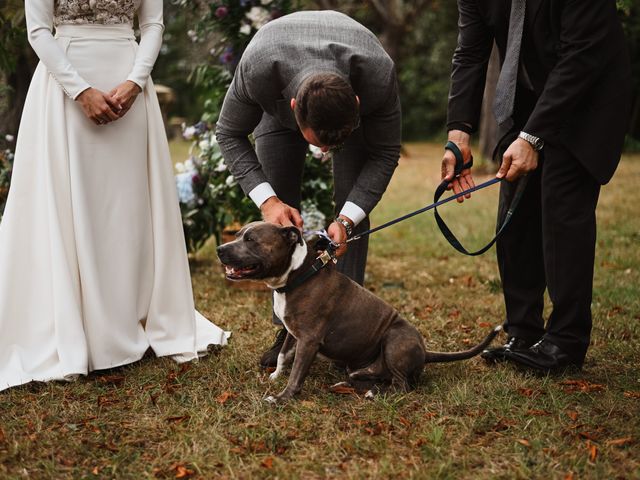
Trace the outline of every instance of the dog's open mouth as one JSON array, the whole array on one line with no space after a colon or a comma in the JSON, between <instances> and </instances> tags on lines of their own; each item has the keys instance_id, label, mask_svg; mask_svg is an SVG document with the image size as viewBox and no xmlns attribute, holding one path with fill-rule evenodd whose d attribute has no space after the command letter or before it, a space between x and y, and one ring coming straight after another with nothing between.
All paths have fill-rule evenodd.
<instances>
[{"instance_id":1,"label":"dog's open mouth","mask_svg":"<svg viewBox=\"0 0 640 480\"><path fill-rule=\"evenodd\" d=\"M251 276L258 271L259 265L251 265L244 267L232 267L224 264L226 277L230 280L240 280Z\"/></svg>"}]
</instances>

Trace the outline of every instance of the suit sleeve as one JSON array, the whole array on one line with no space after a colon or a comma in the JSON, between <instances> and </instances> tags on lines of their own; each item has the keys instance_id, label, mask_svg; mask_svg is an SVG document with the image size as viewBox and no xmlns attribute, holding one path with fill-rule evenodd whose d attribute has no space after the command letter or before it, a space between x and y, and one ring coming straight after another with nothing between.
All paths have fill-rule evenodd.
<instances>
[{"instance_id":1,"label":"suit sleeve","mask_svg":"<svg viewBox=\"0 0 640 480\"><path fill-rule=\"evenodd\" d=\"M471 126L471 132L475 132L478 128L488 63L493 45L493 32L486 24L474 0L458 0L459 19L458 24L458 43L453 56L452 64L451 85L449 94L447 126L449 130L456 124L467 124Z\"/></svg>"},{"instance_id":2,"label":"suit sleeve","mask_svg":"<svg viewBox=\"0 0 640 480\"><path fill-rule=\"evenodd\" d=\"M263 113L261 106L251 98L246 89L244 65L241 61L237 68L230 87L227 92L216 127L216 137L221 149L224 160L230 172L238 182L243 190L247 195L257 186L263 183L267 183L267 179L261 168L255 151L248 138L260 121Z\"/></svg>"},{"instance_id":3,"label":"suit sleeve","mask_svg":"<svg viewBox=\"0 0 640 480\"><path fill-rule=\"evenodd\" d=\"M398 163L401 145L401 108L395 77L386 102L379 109L361 118L362 129L367 152L367 160L363 166L354 186L347 198L347 202L351 202L364 211L368 215L377 204L385 191Z\"/></svg>"},{"instance_id":4,"label":"suit sleeve","mask_svg":"<svg viewBox=\"0 0 640 480\"><path fill-rule=\"evenodd\" d=\"M607 0L594 0L587 2L580 0L569 0L564 3L560 16L560 39L557 47L558 60L548 77L544 88L528 121L523 130L542 139L551 138L563 127L580 102L590 101L585 96L598 80L600 75L607 67L608 59L612 57L610 39L616 37L619 26L614 2Z\"/></svg>"},{"instance_id":5,"label":"suit sleeve","mask_svg":"<svg viewBox=\"0 0 640 480\"><path fill-rule=\"evenodd\" d=\"M90 87L69 61L64 50L52 35L53 21L53 12L54 4L53 0L25 0L25 13L29 43L50 74L70 98L75 99L82 92Z\"/></svg>"},{"instance_id":6,"label":"suit sleeve","mask_svg":"<svg viewBox=\"0 0 640 480\"><path fill-rule=\"evenodd\" d=\"M163 21L163 7L162 0L143 0L137 13L141 36L133 67L127 79L136 83L143 90L157 58L162 44L162 37L164 28Z\"/></svg>"}]
</instances>

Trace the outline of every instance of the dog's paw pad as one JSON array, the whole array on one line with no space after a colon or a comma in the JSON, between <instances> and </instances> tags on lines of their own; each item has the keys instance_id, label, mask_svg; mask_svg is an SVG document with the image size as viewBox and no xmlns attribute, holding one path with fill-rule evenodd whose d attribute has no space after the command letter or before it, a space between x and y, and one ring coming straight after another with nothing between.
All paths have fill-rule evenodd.
<instances>
[{"instance_id":1,"label":"dog's paw pad","mask_svg":"<svg viewBox=\"0 0 640 480\"><path fill-rule=\"evenodd\" d=\"M365 393L364 398L368 400L372 400L375 399L375 395L373 391L374 390L369 390Z\"/></svg>"}]
</instances>

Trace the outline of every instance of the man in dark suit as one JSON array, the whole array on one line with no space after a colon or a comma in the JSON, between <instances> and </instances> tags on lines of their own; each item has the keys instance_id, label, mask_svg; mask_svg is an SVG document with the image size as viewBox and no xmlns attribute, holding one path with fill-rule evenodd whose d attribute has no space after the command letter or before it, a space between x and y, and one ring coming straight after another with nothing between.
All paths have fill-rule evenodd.
<instances>
[{"instance_id":1,"label":"man in dark suit","mask_svg":"<svg viewBox=\"0 0 640 480\"><path fill-rule=\"evenodd\" d=\"M353 19L335 11L315 11L290 14L268 23L258 31L243 54L224 102L217 126L216 135L229 170L260 209L265 220L284 225L303 226L300 214L302 172L306 152L310 143L327 152L335 150L333 158L334 194L337 216L328 228L328 234L335 242L343 242L351 233L356 234L369 228L368 215L381 198L397 165L400 151L401 115L394 63L384 50L375 35ZM363 284L368 244L365 238L339 250L338 270L359 283ZM262 356L262 367L274 366L286 332L281 330L273 347ZM252 132L255 139L255 150L248 138Z\"/></svg>"},{"instance_id":2,"label":"man in dark suit","mask_svg":"<svg viewBox=\"0 0 640 480\"><path fill-rule=\"evenodd\" d=\"M505 328L509 336L506 345L483 352L488 361L508 360L526 368L544 372L562 371L568 367L581 368L590 342L592 289L596 234L595 210L601 185L609 181L618 165L629 116L630 94L630 65L614 0L458 0L459 14L458 46L454 54L448 113L448 138L459 146L466 158L470 158L469 138L478 125L488 59L495 39L502 64L494 109L502 133L511 135L497 176L508 180L501 183L499 218L503 216L515 190L515 180L528 174L528 183L511 223L497 243L497 254L506 307ZM465 170L452 184L456 192L474 185L470 170ZM453 179L454 156L447 151L442 162L442 178ZM545 327L543 319L543 295L547 288L554 308Z\"/></svg>"}]
</instances>

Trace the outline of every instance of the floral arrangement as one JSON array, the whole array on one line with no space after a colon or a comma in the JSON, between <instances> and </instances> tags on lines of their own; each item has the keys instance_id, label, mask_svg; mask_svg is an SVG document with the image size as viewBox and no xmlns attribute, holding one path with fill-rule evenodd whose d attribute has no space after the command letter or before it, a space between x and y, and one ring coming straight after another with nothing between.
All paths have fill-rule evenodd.
<instances>
[{"instance_id":1,"label":"floral arrangement","mask_svg":"<svg viewBox=\"0 0 640 480\"><path fill-rule=\"evenodd\" d=\"M186 240L189 251L194 251L200 248L209 237L214 236L219 245L224 229L260 219L260 211L250 199L246 196L233 176L229 173L213 131L203 122L184 128L183 137L193 141L189 157L185 162L176 164L176 180L181 209ZM332 218L334 208L331 196L333 185L330 163L325 160L319 149L311 146L305 161L305 170L302 189L302 215L306 229L314 230L324 228L328 218Z\"/></svg>"},{"instance_id":2,"label":"floral arrangement","mask_svg":"<svg viewBox=\"0 0 640 480\"><path fill-rule=\"evenodd\" d=\"M13 135L6 135L2 141L0 141L0 221L4 210L8 195L11 177L14 154L11 147L15 139Z\"/></svg>"}]
</instances>

